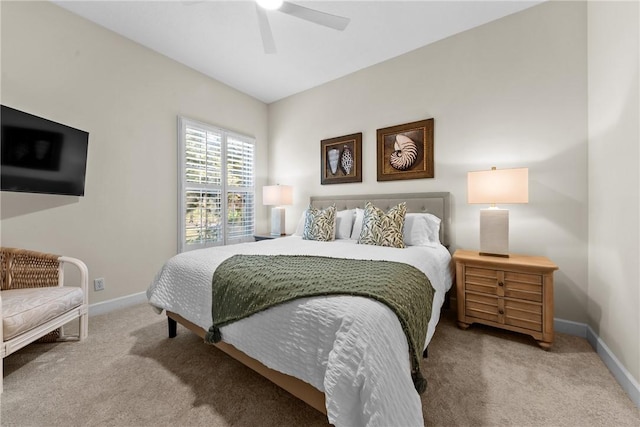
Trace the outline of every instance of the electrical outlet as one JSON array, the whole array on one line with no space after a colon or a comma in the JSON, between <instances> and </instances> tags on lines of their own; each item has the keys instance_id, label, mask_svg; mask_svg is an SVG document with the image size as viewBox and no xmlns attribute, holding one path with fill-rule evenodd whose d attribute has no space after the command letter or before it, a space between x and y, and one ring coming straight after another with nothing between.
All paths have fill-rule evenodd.
<instances>
[{"instance_id":1,"label":"electrical outlet","mask_svg":"<svg viewBox=\"0 0 640 427\"><path fill-rule=\"evenodd\" d=\"M103 278L98 278L94 280L94 290L97 291L101 291L105 289L105 279Z\"/></svg>"}]
</instances>

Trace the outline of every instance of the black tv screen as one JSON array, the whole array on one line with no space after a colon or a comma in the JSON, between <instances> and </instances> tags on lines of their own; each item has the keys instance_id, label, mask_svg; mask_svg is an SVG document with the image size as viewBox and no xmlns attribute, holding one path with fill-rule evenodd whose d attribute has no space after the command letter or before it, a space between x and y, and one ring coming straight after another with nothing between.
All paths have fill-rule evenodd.
<instances>
[{"instance_id":1,"label":"black tv screen","mask_svg":"<svg viewBox=\"0 0 640 427\"><path fill-rule=\"evenodd\" d=\"M0 113L1 130L0 135L0 190L9 191L84 196L88 139L89 133L2 105Z\"/></svg>"}]
</instances>

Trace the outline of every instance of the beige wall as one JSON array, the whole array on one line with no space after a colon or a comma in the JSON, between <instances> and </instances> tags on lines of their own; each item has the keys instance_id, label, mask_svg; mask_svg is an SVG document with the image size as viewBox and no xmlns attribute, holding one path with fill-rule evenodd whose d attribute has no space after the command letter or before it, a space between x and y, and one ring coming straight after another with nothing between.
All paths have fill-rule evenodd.
<instances>
[{"instance_id":1,"label":"beige wall","mask_svg":"<svg viewBox=\"0 0 640 427\"><path fill-rule=\"evenodd\" d=\"M85 198L3 192L1 196L1 245L28 248L79 257L88 264L91 279L103 276L106 280L106 290L89 294L91 303L128 295L145 290L164 261L177 251L177 115L183 115L257 137L258 189L266 182L267 150L267 105L72 14L48 2L3 2L1 6L2 104L88 131L90 135ZM266 228L266 211L258 205L259 227Z\"/></svg>"},{"instance_id":2,"label":"beige wall","mask_svg":"<svg viewBox=\"0 0 640 427\"><path fill-rule=\"evenodd\" d=\"M269 176L271 181L295 186L295 205L287 209L287 229L291 233L310 195L436 191L451 191L453 198L453 248L477 249L479 245L479 206L466 204L466 172L491 168L528 167L530 182L529 204L510 206L510 245L513 252L548 256L559 265L555 285L556 317L586 323L587 289L587 135L586 4L571 2L544 4L452 37L275 103L269 106ZM376 182L376 129L431 117L435 118L435 178L392 182ZM363 183L320 186L320 140L356 132L363 132Z\"/></svg>"},{"instance_id":3,"label":"beige wall","mask_svg":"<svg viewBox=\"0 0 640 427\"><path fill-rule=\"evenodd\" d=\"M588 307L589 324L636 379L640 380L640 175L640 149L639 44L640 9L637 2L589 2L588 10L589 138L589 272Z\"/></svg>"}]
</instances>

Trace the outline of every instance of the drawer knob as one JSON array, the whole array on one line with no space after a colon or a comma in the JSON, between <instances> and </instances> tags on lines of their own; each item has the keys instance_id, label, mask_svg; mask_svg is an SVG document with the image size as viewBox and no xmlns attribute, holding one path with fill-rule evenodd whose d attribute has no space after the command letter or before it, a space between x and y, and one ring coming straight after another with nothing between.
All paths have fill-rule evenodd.
<instances>
[{"instance_id":1,"label":"drawer knob","mask_svg":"<svg viewBox=\"0 0 640 427\"><path fill-rule=\"evenodd\" d=\"M499 283L498 281L498 285L501 287L505 285L504 284L501 280Z\"/></svg>"},{"instance_id":2,"label":"drawer knob","mask_svg":"<svg viewBox=\"0 0 640 427\"><path fill-rule=\"evenodd\" d=\"M504 314L504 310L500 309L499 312L500 315L503 315Z\"/></svg>"}]
</instances>

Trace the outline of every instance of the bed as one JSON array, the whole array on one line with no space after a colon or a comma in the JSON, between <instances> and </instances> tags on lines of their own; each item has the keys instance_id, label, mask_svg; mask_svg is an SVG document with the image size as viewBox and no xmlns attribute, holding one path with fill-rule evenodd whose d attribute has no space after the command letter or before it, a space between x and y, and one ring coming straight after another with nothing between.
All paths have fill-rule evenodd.
<instances>
[{"instance_id":1,"label":"bed","mask_svg":"<svg viewBox=\"0 0 640 427\"><path fill-rule=\"evenodd\" d=\"M407 340L394 313L385 305L372 299L347 295L300 298L271 308L220 328L223 340L214 345L220 349L325 414L329 423L336 425L423 425L422 405L411 378ZM179 254L169 260L158 273L147 291L149 302L159 312L167 312L170 336L175 336L177 322L204 338L212 323L211 306L211 280L216 267L225 260L237 254L254 255L270 254L298 255L375 260L389 260L409 264L425 273L435 290L424 350L433 336L447 292L452 284L451 256L447 248L450 237L449 192L327 197L311 197L310 205L321 210L335 204L336 210L344 212L363 208L367 200L384 211L401 202L406 202L407 214L428 213L440 219L437 235L438 244L414 245L399 249L357 244L357 240L346 238L325 242L303 240L298 231L292 236L263 241L203 249Z\"/></svg>"}]
</instances>

